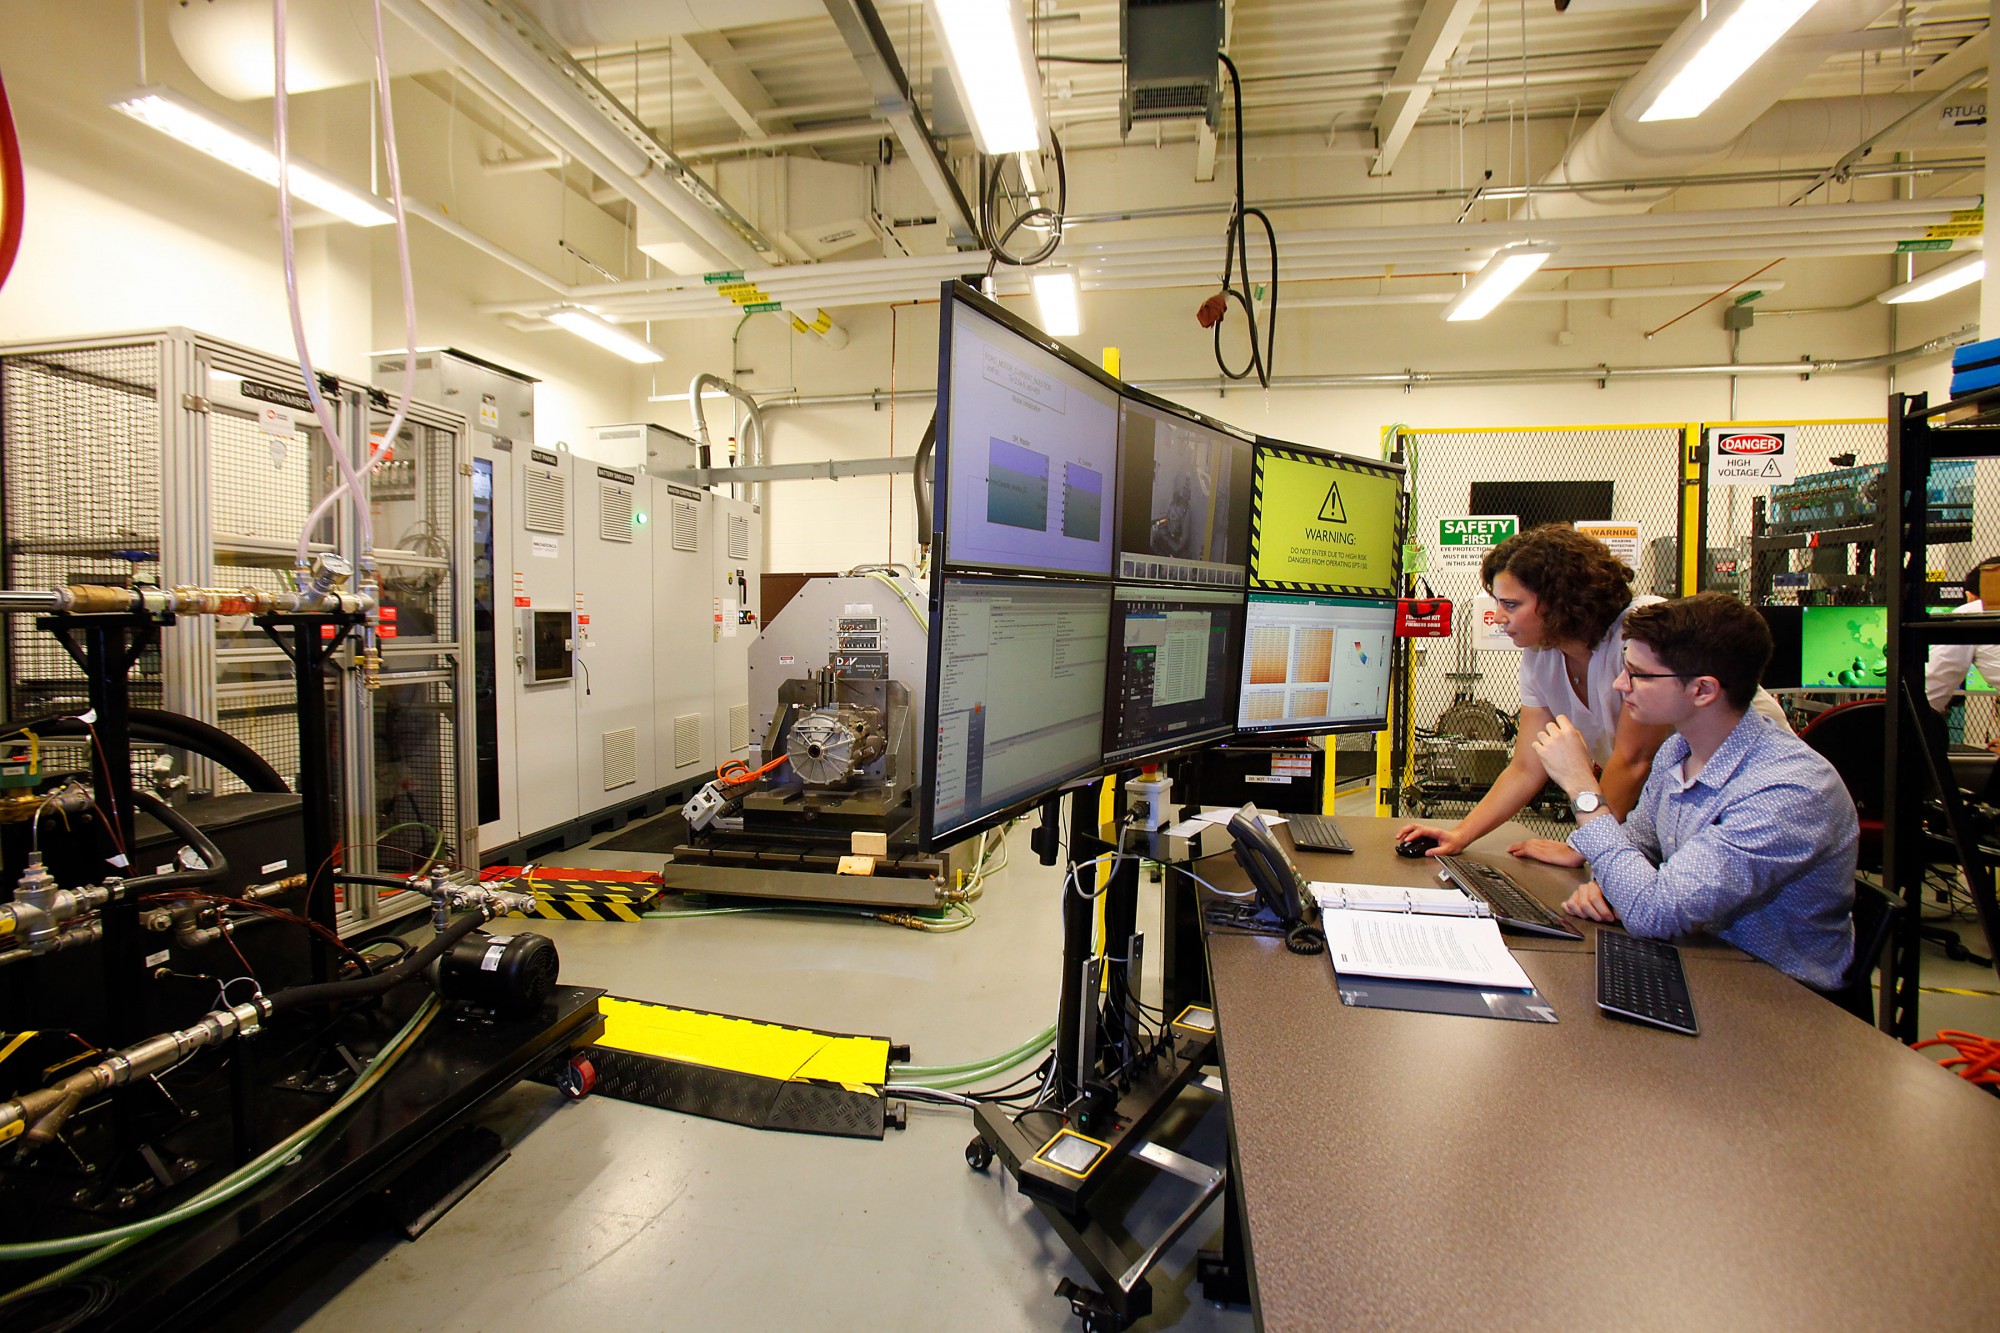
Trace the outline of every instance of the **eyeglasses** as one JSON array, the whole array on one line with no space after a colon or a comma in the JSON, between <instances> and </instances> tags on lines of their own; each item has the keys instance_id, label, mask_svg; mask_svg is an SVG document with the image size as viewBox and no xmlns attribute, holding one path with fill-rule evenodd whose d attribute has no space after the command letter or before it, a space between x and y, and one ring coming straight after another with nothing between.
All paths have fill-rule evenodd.
<instances>
[{"instance_id":1,"label":"eyeglasses","mask_svg":"<svg viewBox=\"0 0 2000 1333\"><path fill-rule=\"evenodd\" d=\"M1624 674L1632 680L1641 680L1661 678L1671 678L1685 680L1694 678L1687 673L1667 672L1645 672L1633 669L1627 664L1622 664Z\"/></svg>"}]
</instances>

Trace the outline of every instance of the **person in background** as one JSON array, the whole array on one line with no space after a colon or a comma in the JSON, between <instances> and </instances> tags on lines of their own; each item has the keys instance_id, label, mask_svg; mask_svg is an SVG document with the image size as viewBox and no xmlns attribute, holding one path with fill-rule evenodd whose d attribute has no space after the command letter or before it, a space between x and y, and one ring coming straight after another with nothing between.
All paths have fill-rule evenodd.
<instances>
[{"instance_id":1,"label":"person in background","mask_svg":"<svg viewBox=\"0 0 2000 1333\"><path fill-rule=\"evenodd\" d=\"M1656 752L1671 730L1626 718L1621 694L1613 687L1622 669L1623 624L1630 609L1662 601L1656 596L1634 596L1630 586L1634 573L1601 541L1564 524L1546 524L1502 541L1485 557L1480 574L1512 641L1521 648L1519 721L1513 759L1477 804L1450 829L1411 822L1397 832L1399 842L1422 836L1437 840L1429 856L1457 853L1514 816L1540 795L1549 780L1532 742L1560 714L1569 718L1601 772L1601 799L1621 817L1633 807ZM1567 866L1581 865L1584 859L1564 842L1532 837L1512 844L1508 850L1518 857ZM1754 709L1789 730L1780 704L1752 681Z\"/></svg>"},{"instance_id":2,"label":"person in background","mask_svg":"<svg viewBox=\"0 0 2000 1333\"><path fill-rule=\"evenodd\" d=\"M1568 841L1588 859L1593 877L1562 905L1572 915L1600 922L1622 921L1629 934L1658 939L1709 932L1822 992L1840 988L1854 950L1852 917L1859 831L1856 809L1840 776L1828 761L1791 733L1749 710L1750 701L1773 648L1769 629L1757 613L1727 593L1710 592L1634 610L1626 622L1623 668L1616 682L1632 720L1673 732L1655 756L1636 805L1623 819L1590 799L1597 779L1584 737L1566 716L1545 726L1532 743L1550 776L1570 795L1579 823Z\"/></svg>"},{"instance_id":3,"label":"person in background","mask_svg":"<svg viewBox=\"0 0 2000 1333\"><path fill-rule=\"evenodd\" d=\"M1968 673L1975 666L1989 685L2000 687L2000 644L1939 644L1932 647L1927 664L1925 684L1927 698L1933 710L1942 715L1948 712L1967 679ZM1968 570L1963 580L1967 600L1953 610L1953 614L1977 614L1986 610L1979 596L1982 573L2000 566L2000 557L1986 559ZM2000 731L1987 741L1988 749L2000 754Z\"/></svg>"}]
</instances>

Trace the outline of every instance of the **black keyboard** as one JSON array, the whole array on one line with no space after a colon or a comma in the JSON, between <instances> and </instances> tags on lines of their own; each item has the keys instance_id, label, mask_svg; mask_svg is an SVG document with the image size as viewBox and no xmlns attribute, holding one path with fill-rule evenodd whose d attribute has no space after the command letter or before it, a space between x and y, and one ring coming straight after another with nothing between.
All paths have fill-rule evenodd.
<instances>
[{"instance_id":1,"label":"black keyboard","mask_svg":"<svg viewBox=\"0 0 2000 1333\"><path fill-rule=\"evenodd\" d=\"M1300 850L1321 852L1352 853L1353 849L1332 817L1310 814L1286 814L1286 818L1289 824L1294 845Z\"/></svg>"},{"instance_id":2,"label":"black keyboard","mask_svg":"<svg viewBox=\"0 0 2000 1333\"><path fill-rule=\"evenodd\" d=\"M1618 931L1600 930L1596 938L1598 1004L1605 1012L1692 1036L1698 1031L1678 947L1669 943L1637 938Z\"/></svg>"},{"instance_id":3,"label":"black keyboard","mask_svg":"<svg viewBox=\"0 0 2000 1333\"><path fill-rule=\"evenodd\" d=\"M1444 855L1435 858L1444 868L1445 876L1461 890L1487 903L1500 926L1522 932L1556 938L1582 940L1582 934L1559 913L1543 904L1520 886L1504 870L1457 855Z\"/></svg>"}]
</instances>

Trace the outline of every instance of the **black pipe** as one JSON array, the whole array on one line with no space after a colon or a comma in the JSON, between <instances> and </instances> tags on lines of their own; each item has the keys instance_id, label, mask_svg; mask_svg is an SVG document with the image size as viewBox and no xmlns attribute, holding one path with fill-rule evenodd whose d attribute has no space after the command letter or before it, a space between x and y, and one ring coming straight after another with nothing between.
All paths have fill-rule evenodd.
<instances>
[{"instance_id":1,"label":"black pipe","mask_svg":"<svg viewBox=\"0 0 2000 1333\"><path fill-rule=\"evenodd\" d=\"M292 790L273 767L245 743L229 733L213 725L185 715L163 710L135 707L130 710L130 734L135 741L189 750L213 761L244 783L254 793L287 794ZM88 736L86 725L72 716L41 718L19 725L18 730L31 731L42 736ZM17 730L13 723L0 723L0 730Z\"/></svg>"},{"instance_id":2,"label":"black pipe","mask_svg":"<svg viewBox=\"0 0 2000 1333\"><path fill-rule=\"evenodd\" d=\"M360 874L336 874L331 877L335 883L369 885L403 891L411 891L417 887L410 879L399 879L391 876Z\"/></svg>"},{"instance_id":3,"label":"black pipe","mask_svg":"<svg viewBox=\"0 0 2000 1333\"><path fill-rule=\"evenodd\" d=\"M932 507L930 463L936 441L936 415L934 411L916 447L913 471L913 485L916 508L916 533L920 547L928 549L931 543L932 523Z\"/></svg>"},{"instance_id":4,"label":"black pipe","mask_svg":"<svg viewBox=\"0 0 2000 1333\"><path fill-rule=\"evenodd\" d=\"M126 882L127 894L193 888L213 883L223 877L229 869L229 861L202 830L171 805L146 791L134 788L132 800L177 835L200 856L208 868L203 870L182 869L166 873L134 877Z\"/></svg>"},{"instance_id":5,"label":"black pipe","mask_svg":"<svg viewBox=\"0 0 2000 1333\"><path fill-rule=\"evenodd\" d=\"M307 1005L357 1000L382 994L396 986L419 977L425 968L460 940L485 923L484 915L475 912L460 917L405 959L381 972L358 979L302 986L281 991L269 997L274 1014Z\"/></svg>"}]
</instances>

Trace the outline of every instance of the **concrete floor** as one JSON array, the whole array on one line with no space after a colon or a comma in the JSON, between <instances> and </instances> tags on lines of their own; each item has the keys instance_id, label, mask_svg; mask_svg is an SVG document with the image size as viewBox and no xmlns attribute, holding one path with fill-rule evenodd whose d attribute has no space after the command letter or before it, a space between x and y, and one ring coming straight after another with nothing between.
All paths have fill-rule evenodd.
<instances>
[{"instance_id":1,"label":"concrete floor","mask_svg":"<svg viewBox=\"0 0 2000 1333\"><path fill-rule=\"evenodd\" d=\"M540 1085L522 1085L497 1101L484 1118L512 1147L514 1156L419 1241L320 1242L256 1285L221 1329L298 1329L329 1333L360 1329L495 1330L585 1326L598 1333L620 1330L809 1328L1047 1330L1077 1327L1053 1292L1059 1278L1087 1276L997 1164L984 1176L965 1167L969 1111L912 1106L909 1129L875 1142L762 1132L597 1097L569 1105ZM991 876L972 929L941 936L830 916L770 912L631 924L539 923L562 950L564 979L620 995L908 1042L919 1065L964 1062L1011 1048L1054 1020L1060 933L1058 876L1032 861L1024 828L1011 836L1012 866ZM1197 1249L1219 1244L1220 1212L1211 1208L1154 1270L1155 1313L1138 1328L1238 1332L1254 1326L1247 1308L1213 1308L1193 1283ZM1926 954L1922 1026L2000 1033L1994 971L1948 961L1934 948ZM1175 1121L1183 1152L1218 1164L1226 1151L1221 1112L1193 1094ZM1172 1180L1151 1183L1133 1202L1133 1229L1154 1232L1192 1196ZM655 856L581 849L562 863L616 869L655 869ZM1340 813L1369 814L1371 798L1364 791L1341 797ZM1142 927L1156 932L1157 900L1143 894Z\"/></svg>"},{"instance_id":2,"label":"concrete floor","mask_svg":"<svg viewBox=\"0 0 2000 1333\"><path fill-rule=\"evenodd\" d=\"M984 1175L969 1170L962 1154L973 1132L969 1110L911 1105L908 1129L877 1142L759 1131L594 1096L570 1105L541 1085L521 1085L498 1100L484 1118L514 1149L510 1159L417 1242L321 1243L257 1284L226 1327L342 1331L361 1329L496 1330L583 1326L599 1333L615 1330L807 1328L1050 1330L1077 1326L1053 1290L1060 1277L1088 1278L997 1163ZM538 922L559 946L565 980L629 997L906 1042L921 1066L962 1063L1011 1049L1054 1021L1060 941L1059 875L1033 861L1024 826L1010 836L1011 867L989 877L973 928L942 936L833 916L770 912L625 924ZM1221 1210L1213 1206L1154 1269L1155 1315L1135 1327L1198 1333L1252 1328L1248 1308L1215 1309L1193 1284L1198 1248L1220 1244ZM1189 1093L1173 1123L1183 1153L1219 1165L1227 1154L1223 1116L1211 1097ZM1147 1186L1133 1202L1132 1227L1149 1241L1194 1196L1191 1186L1138 1169ZM551 863L618 869L657 869L658 856L579 849Z\"/></svg>"}]
</instances>

